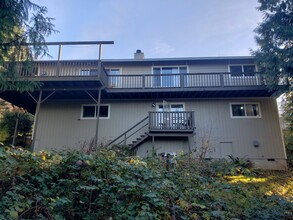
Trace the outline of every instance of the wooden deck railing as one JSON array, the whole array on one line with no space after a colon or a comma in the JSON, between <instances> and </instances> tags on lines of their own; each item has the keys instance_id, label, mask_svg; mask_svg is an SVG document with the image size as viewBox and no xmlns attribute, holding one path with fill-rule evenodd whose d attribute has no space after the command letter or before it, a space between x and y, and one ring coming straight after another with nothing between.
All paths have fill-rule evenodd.
<instances>
[{"instance_id":1,"label":"wooden deck railing","mask_svg":"<svg viewBox=\"0 0 293 220\"><path fill-rule=\"evenodd\" d=\"M53 77L96 77L104 82L105 86L107 84L108 78L107 74L101 63L101 71L102 72L98 73L99 65L99 61L93 61L60 61L59 62L53 61L37 61L26 63L21 62L16 64L16 71L19 77L32 78L36 78L40 77L43 81L47 78L49 80Z\"/></svg>"},{"instance_id":2,"label":"wooden deck railing","mask_svg":"<svg viewBox=\"0 0 293 220\"><path fill-rule=\"evenodd\" d=\"M264 85L264 81L260 73L246 73L246 75L241 74L221 73L189 73L185 74L169 74L155 75L151 74L139 75L108 75L108 88L121 89L130 89L141 88L145 89L156 88L180 88L203 87L220 87L243 86L260 86Z\"/></svg>"},{"instance_id":3,"label":"wooden deck railing","mask_svg":"<svg viewBox=\"0 0 293 220\"><path fill-rule=\"evenodd\" d=\"M25 77L29 78L34 77L42 77L42 80L52 77L79 77L96 76L101 79L108 88L115 89L149 89L172 88L198 88L213 87L217 88L226 87L234 87L261 86L266 85L265 80L261 73L254 72L250 73L231 73L227 72L209 73L192 73L170 74L162 74L158 75L150 74L142 74L130 75L126 74L118 75L108 75L103 67L101 69L101 74L98 73L98 68L99 64L98 61L93 60L91 61L39 61L31 62L28 67L23 64L25 63L18 63L17 67L18 69L19 77Z\"/></svg>"},{"instance_id":4,"label":"wooden deck railing","mask_svg":"<svg viewBox=\"0 0 293 220\"><path fill-rule=\"evenodd\" d=\"M194 122L194 112L192 111L184 111L180 112L149 112L149 128L150 132L166 132L170 131L179 132L193 132L195 127Z\"/></svg>"}]
</instances>

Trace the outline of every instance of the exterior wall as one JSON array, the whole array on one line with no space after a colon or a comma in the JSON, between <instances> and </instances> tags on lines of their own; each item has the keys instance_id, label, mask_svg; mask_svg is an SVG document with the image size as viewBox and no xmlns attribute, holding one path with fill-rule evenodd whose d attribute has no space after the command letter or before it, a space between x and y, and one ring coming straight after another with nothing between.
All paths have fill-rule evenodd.
<instances>
[{"instance_id":1,"label":"exterior wall","mask_svg":"<svg viewBox=\"0 0 293 220\"><path fill-rule=\"evenodd\" d=\"M230 154L236 157L253 159L259 167L285 167L285 161L286 157L280 128L276 102L271 98L264 98L260 99L254 98L240 99L212 99L206 100L200 99L185 101L177 101L181 103L184 102L186 111L195 111L195 117L196 133L194 142L191 146L192 150L199 149L202 145L202 139L209 139L210 144L208 157L217 158L222 158ZM69 101L50 101L43 102L40 109L38 129L36 137L37 143L36 151L49 148L58 149L65 147L74 147L78 149L83 145L89 142L94 136L96 120L92 119L81 119L81 104L92 104L91 100ZM101 104L110 104L110 119L100 119L99 134L99 141L105 142L115 138L140 120L147 116L148 112L157 110L152 105L152 103L161 103L162 101L155 101L109 102ZM231 118L230 113L230 103L234 102L256 102L260 104L261 114L261 118ZM186 139L166 140L158 140L155 143L155 149L158 153L179 151L188 152L188 143ZM148 155L152 148L152 141L147 141L138 148L138 155L144 156ZM260 144L257 148L253 144L256 140ZM276 161L269 161L266 159L273 159Z\"/></svg>"},{"instance_id":2,"label":"exterior wall","mask_svg":"<svg viewBox=\"0 0 293 220\"><path fill-rule=\"evenodd\" d=\"M211 73L228 72L228 65L224 64L218 64L216 65L188 65L187 64L189 73ZM106 63L105 68L120 68L122 72L122 74L132 75L143 74L152 74L152 70L153 66L107 66L107 64ZM156 66L163 66L165 65L153 65ZM170 66L171 65L167 65L165 66ZM171 66L175 66L177 65L173 65ZM183 66L185 65L181 65L179 66Z\"/></svg>"}]
</instances>

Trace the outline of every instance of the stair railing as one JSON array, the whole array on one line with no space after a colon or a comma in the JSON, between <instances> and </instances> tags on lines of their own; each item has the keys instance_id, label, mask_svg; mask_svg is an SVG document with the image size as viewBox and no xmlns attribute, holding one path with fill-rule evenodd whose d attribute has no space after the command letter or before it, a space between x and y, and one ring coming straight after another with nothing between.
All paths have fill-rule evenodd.
<instances>
[{"instance_id":1,"label":"stair railing","mask_svg":"<svg viewBox=\"0 0 293 220\"><path fill-rule=\"evenodd\" d=\"M149 119L148 121L149 116L146 117L142 119L142 120L138 122L126 131L110 142L105 146L108 147L114 144L115 143L117 145L121 145L123 143L125 145L127 145L127 140L135 134L136 134L144 128L148 126Z\"/></svg>"}]
</instances>

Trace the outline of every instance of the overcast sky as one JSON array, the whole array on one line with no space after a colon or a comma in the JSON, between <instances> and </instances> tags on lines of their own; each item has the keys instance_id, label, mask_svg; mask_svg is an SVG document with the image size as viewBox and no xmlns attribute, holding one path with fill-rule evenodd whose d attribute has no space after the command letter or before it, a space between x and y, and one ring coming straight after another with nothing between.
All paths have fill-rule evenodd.
<instances>
[{"instance_id":1,"label":"overcast sky","mask_svg":"<svg viewBox=\"0 0 293 220\"><path fill-rule=\"evenodd\" d=\"M46 41L88 41L109 40L114 41L115 45L107 45L103 47L103 58L112 59L133 58L133 54L137 49L141 49L147 58L190 57L225 56L250 55L250 49L256 49L253 31L263 18L256 8L258 5L257 0L34 0L36 4L48 7L48 16L56 19L53 23L59 32L48 37ZM98 57L98 46L65 46L63 50L63 59L86 59ZM56 49L51 47L50 52L53 57L57 57Z\"/></svg>"}]
</instances>

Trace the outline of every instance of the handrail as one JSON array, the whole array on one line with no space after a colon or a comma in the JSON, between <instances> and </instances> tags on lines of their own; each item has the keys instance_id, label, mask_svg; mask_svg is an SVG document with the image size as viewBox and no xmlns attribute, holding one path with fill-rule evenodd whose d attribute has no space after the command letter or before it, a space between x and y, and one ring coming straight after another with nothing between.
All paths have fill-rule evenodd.
<instances>
[{"instance_id":1,"label":"handrail","mask_svg":"<svg viewBox=\"0 0 293 220\"><path fill-rule=\"evenodd\" d=\"M148 126L148 123L147 123L138 129L134 131L134 132L127 136L126 141L128 139L141 130L145 127ZM123 140L119 142L118 145L125 141L126 140Z\"/></svg>"},{"instance_id":2,"label":"handrail","mask_svg":"<svg viewBox=\"0 0 293 220\"><path fill-rule=\"evenodd\" d=\"M106 145L106 147L110 146L111 145L117 141L119 139L124 136L130 131L142 123L150 117L148 116L142 119L142 120L138 122L126 131L120 135L116 138Z\"/></svg>"}]
</instances>

